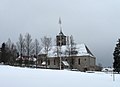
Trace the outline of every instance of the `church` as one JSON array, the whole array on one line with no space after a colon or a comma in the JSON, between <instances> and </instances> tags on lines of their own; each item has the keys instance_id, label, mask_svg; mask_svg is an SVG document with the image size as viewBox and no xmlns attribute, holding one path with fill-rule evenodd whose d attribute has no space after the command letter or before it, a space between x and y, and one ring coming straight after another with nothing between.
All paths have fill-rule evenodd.
<instances>
[{"instance_id":1,"label":"church","mask_svg":"<svg viewBox=\"0 0 120 87\"><path fill-rule=\"evenodd\" d=\"M48 54L45 54L44 51L42 52L41 53L38 57L38 64L39 66L48 68L53 69L69 69L73 70L86 71L94 71L96 68L96 58L85 44L76 44L74 41L72 36L69 37L65 35L64 34L61 28L60 31L58 35L56 37L56 45L51 47L50 52L49 50Z\"/></svg>"}]
</instances>

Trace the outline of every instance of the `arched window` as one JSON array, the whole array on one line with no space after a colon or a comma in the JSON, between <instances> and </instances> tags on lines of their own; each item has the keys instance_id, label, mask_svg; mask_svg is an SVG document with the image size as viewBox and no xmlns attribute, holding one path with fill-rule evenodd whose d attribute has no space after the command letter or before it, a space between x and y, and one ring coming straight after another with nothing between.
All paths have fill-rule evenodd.
<instances>
[{"instance_id":1,"label":"arched window","mask_svg":"<svg viewBox=\"0 0 120 87\"><path fill-rule=\"evenodd\" d=\"M50 60L48 60L48 65L50 65Z\"/></svg>"},{"instance_id":2,"label":"arched window","mask_svg":"<svg viewBox=\"0 0 120 87\"><path fill-rule=\"evenodd\" d=\"M78 64L80 65L80 57L78 60Z\"/></svg>"},{"instance_id":3,"label":"arched window","mask_svg":"<svg viewBox=\"0 0 120 87\"><path fill-rule=\"evenodd\" d=\"M56 63L54 58L54 60L54 66Z\"/></svg>"}]
</instances>

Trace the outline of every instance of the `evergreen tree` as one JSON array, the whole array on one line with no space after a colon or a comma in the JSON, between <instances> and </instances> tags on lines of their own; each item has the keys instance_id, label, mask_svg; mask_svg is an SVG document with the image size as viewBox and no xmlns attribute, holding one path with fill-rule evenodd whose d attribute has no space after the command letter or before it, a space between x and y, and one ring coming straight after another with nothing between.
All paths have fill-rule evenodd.
<instances>
[{"instance_id":1,"label":"evergreen tree","mask_svg":"<svg viewBox=\"0 0 120 87\"><path fill-rule=\"evenodd\" d=\"M5 43L3 43L1 49L1 61L0 62L3 62L5 65L8 61L7 56L6 54L7 54L6 50L6 46Z\"/></svg>"},{"instance_id":2,"label":"evergreen tree","mask_svg":"<svg viewBox=\"0 0 120 87\"><path fill-rule=\"evenodd\" d=\"M1 47L0 49L0 64L1 62Z\"/></svg>"},{"instance_id":3,"label":"evergreen tree","mask_svg":"<svg viewBox=\"0 0 120 87\"><path fill-rule=\"evenodd\" d=\"M113 55L114 57L114 61L113 65L114 71L120 73L120 39L119 39L117 44L116 45Z\"/></svg>"},{"instance_id":4,"label":"evergreen tree","mask_svg":"<svg viewBox=\"0 0 120 87\"><path fill-rule=\"evenodd\" d=\"M13 44L12 41L10 39L10 37L6 43L5 50L6 48L6 54L8 61L9 66L10 65L14 65L17 55L17 50L15 44L14 46L14 42Z\"/></svg>"}]
</instances>

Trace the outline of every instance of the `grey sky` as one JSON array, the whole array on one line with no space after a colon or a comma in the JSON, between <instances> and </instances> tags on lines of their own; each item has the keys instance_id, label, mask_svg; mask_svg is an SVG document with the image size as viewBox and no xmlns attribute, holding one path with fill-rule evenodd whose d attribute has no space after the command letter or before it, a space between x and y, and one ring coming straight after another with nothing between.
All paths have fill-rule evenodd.
<instances>
[{"instance_id":1,"label":"grey sky","mask_svg":"<svg viewBox=\"0 0 120 87\"><path fill-rule=\"evenodd\" d=\"M77 43L85 43L90 49L97 58L97 63L101 63L104 66L112 66L112 55L116 42L120 35L120 0L0 0L0 44L5 41L9 38L15 43L18 39L19 34L22 33L23 35L27 32L31 34L34 40L34 38L35 38L39 39L44 36L46 35L51 37L55 39L56 34L58 34L59 30L58 20L61 16L63 29L64 34L69 35L73 35L74 38Z\"/></svg>"}]
</instances>

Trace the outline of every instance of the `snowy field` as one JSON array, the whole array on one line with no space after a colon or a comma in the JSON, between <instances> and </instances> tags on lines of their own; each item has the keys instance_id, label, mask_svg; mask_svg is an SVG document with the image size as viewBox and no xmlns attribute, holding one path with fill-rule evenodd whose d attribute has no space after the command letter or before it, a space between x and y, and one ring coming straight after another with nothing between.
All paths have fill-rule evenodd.
<instances>
[{"instance_id":1,"label":"snowy field","mask_svg":"<svg viewBox=\"0 0 120 87\"><path fill-rule=\"evenodd\" d=\"M39 69L35 69L23 68L8 66L0 65L0 87L120 87L120 76L119 74L115 75L115 81L113 81L113 75L111 74L107 74L102 72L88 73L72 71L62 70L53 70Z\"/></svg>"}]
</instances>

